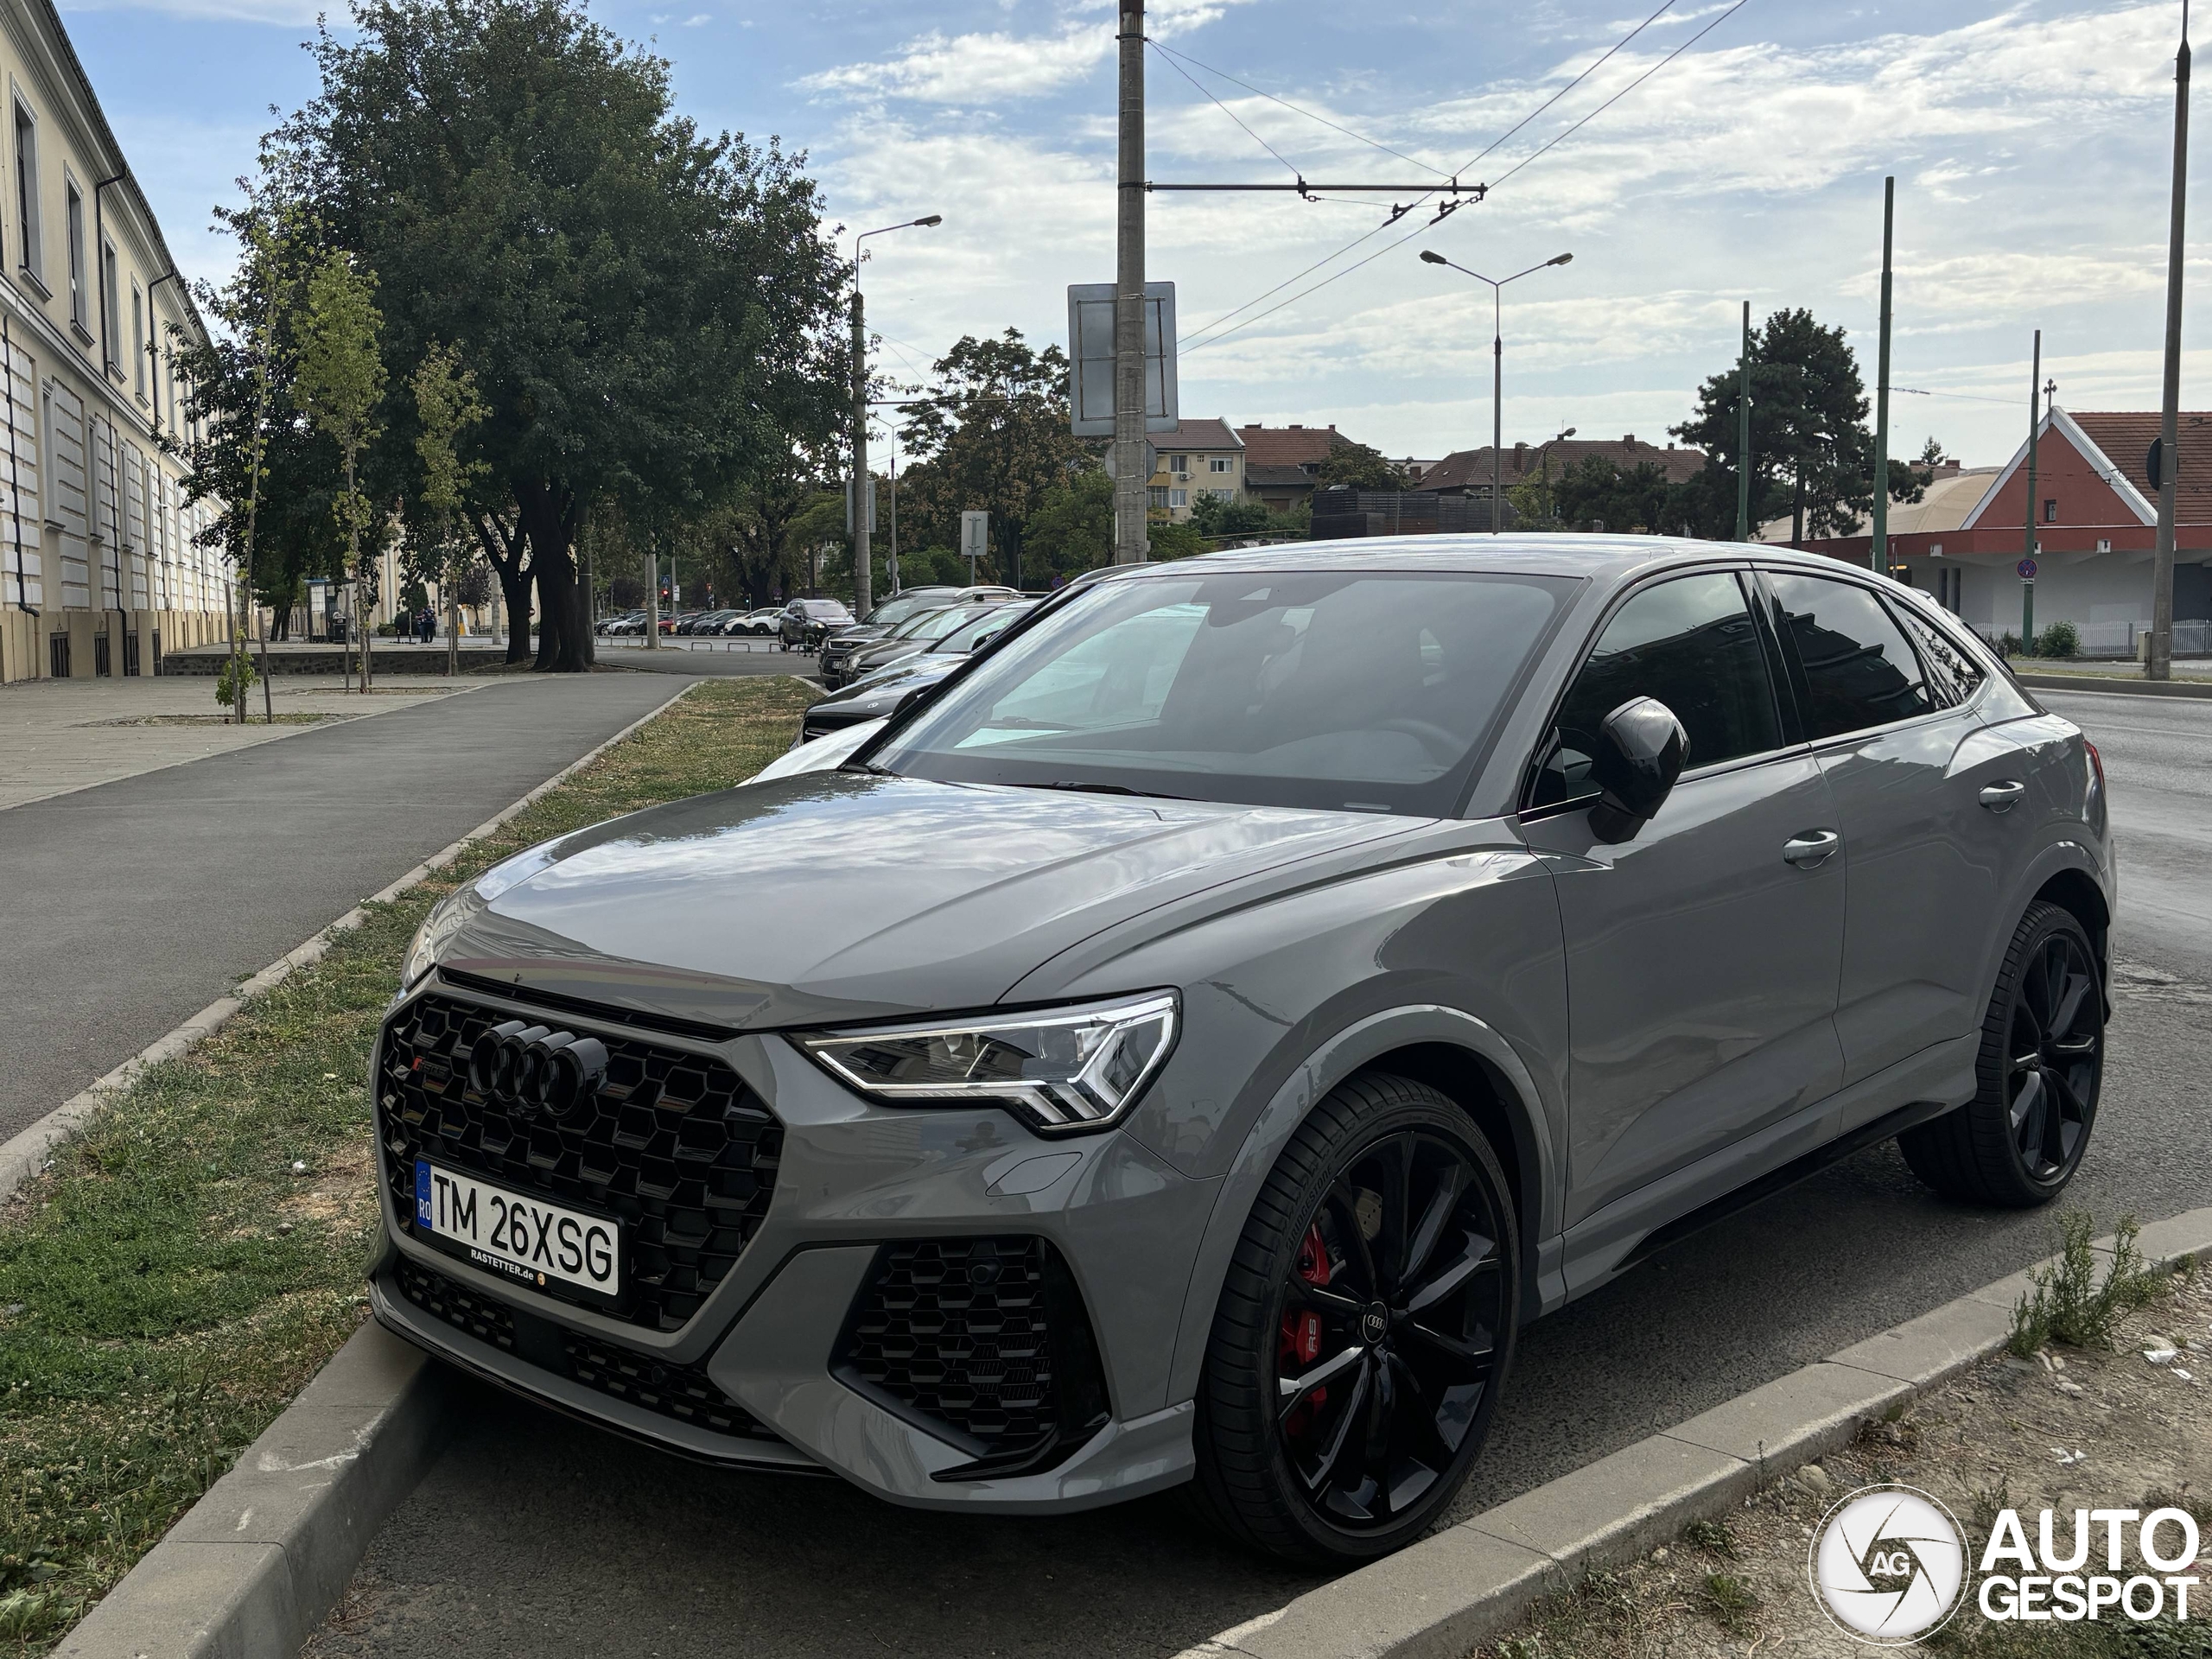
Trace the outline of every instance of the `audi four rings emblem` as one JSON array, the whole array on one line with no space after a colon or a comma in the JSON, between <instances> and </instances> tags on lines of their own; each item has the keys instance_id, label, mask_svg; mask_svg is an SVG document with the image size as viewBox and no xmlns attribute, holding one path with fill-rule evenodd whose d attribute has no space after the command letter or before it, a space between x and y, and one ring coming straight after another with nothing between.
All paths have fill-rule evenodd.
<instances>
[{"instance_id":1,"label":"audi four rings emblem","mask_svg":"<svg viewBox=\"0 0 2212 1659\"><path fill-rule=\"evenodd\" d=\"M468 1069L470 1084L478 1093L518 1110L562 1120L589 1104L605 1077L608 1052L600 1040L514 1019L487 1029L471 1048Z\"/></svg>"}]
</instances>

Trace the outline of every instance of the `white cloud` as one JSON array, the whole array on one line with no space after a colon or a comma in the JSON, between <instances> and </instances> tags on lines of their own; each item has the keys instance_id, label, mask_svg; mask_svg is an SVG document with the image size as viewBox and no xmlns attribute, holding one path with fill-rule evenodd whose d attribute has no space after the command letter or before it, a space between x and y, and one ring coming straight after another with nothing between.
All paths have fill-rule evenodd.
<instances>
[{"instance_id":1,"label":"white cloud","mask_svg":"<svg viewBox=\"0 0 2212 1659\"><path fill-rule=\"evenodd\" d=\"M262 23L287 28L311 27L330 8L318 0L71 0L60 8L65 16L104 11L149 10L188 19Z\"/></svg>"},{"instance_id":2,"label":"white cloud","mask_svg":"<svg viewBox=\"0 0 2212 1659\"><path fill-rule=\"evenodd\" d=\"M801 86L817 92L906 99L927 103L974 105L1043 95L1084 77L1112 51L1112 26L1071 22L1052 35L1022 37L998 31L949 36L935 31L910 41L891 59L842 66L803 78Z\"/></svg>"}]
</instances>

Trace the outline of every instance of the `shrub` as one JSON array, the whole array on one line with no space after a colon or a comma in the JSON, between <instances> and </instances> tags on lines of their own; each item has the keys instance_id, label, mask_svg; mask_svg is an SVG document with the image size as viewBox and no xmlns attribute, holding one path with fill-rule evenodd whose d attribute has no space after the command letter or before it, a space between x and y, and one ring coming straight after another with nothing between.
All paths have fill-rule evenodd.
<instances>
[{"instance_id":1,"label":"shrub","mask_svg":"<svg viewBox=\"0 0 2212 1659\"><path fill-rule=\"evenodd\" d=\"M2057 658L2070 658L2077 653L2080 642L2078 631L2072 622L2062 620L2050 624L2037 635L2034 654L2042 657Z\"/></svg>"},{"instance_id":2,"label":"shrub","mask_svg":"<svg viewBox=\"0 0 2212 1659\"><path fill-rule=\"evenodd\" d=\"M2100 1284L2093 1243L2094 1220L2088 1211L2072 1209L2061 1217L2062 1249L2055 1262L2031 1274L2031 1290L2016 1305L2008 1348L2024 1358L2053 1339L2082 1349L2108 1348L2113 1330L2126 1315L2147 1305L2164 1290L2164 1277L2145 1262L2135 1244L2139 1226L2133 1216L2123 1216L2117 1224L2110 1267Z\"/></svg>"},{"instance_id":3,"label":"shrub","mask_svg":"<svg viewBox=\"0 0 2212 1659\"><path fill-rule=\"evenodd\" d=\"M227 709L235 709L257 681L257 675L251 658L239 649L226 658L216 678L215 693L217 702Z\"/></svg>"}]
</instances>

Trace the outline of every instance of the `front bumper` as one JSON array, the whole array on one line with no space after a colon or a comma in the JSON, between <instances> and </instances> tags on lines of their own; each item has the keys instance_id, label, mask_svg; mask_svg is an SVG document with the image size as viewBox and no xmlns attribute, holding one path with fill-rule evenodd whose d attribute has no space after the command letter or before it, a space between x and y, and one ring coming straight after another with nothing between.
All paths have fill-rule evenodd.
<instances>
[{"instance_id":1,"label":"front bumper","mask_svg":"<svg viewBox=\"0 0 2212 1659\"><path fill-rule=\"evenodd\" d=\"M996 1510L1075 1510L1176 1484L1191 1471L1191 1402L1169 1399L1169 1368L1198 1246L1218 1183L1188 1179L1121 1133L1046 1141L998 1110L895 1110L861 1101L773 1034L742 1034L719 1042L650 1033L442 983L435 974L387 1016L385 1044L426 995L467 1002L496 1020L518 1017L724 1063L782 1128L772 1198L733 1263L703 1295L663 1306L664 1330L514 1286L418 1238L396 1175L379 1182L385 1241L372 1274L372 1306L381 1323L464 1369L563 1411L696 1459L764 1469L832 1471L892 1501L926 1507ZM953 1287L979 1247L992 1263L1025 1249L1052 1293L1052 1358L1060 1378L1075 1373L1067 1306L1093 1342L1103 1410L1058 1425L1056 1442L1027 1457L989 1457L988 1393L975 1412L961 1408L957 1389L999 1363L987 1349L991 1307L946 1325L940 1313L961 1306L949 1287L885 1334L882 1309L932 1273ZM391 1091L378 1074L378 1136L389 1141Z\"/></svg>"}]
</instances>

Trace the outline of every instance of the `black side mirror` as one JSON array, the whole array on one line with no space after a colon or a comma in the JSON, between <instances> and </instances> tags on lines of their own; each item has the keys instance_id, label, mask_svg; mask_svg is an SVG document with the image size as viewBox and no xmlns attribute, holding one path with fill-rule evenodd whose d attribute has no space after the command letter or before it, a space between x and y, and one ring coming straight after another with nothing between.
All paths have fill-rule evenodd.
<instances>
[{"instance_id":1,"label":"black side mirror","mask_svg":"<svg viewBox=\"0 0 2212 1659\"><path fill-rule=\"evenodd\" d=\"M925 685L913 688L902 695L894 706L893 717L904 713L921 699L931 687Z\"/></svg>"},{"instance_id":2,"label":"black side mirror","mask_svg":"<svg viewBox=\"0 0 2212 1659\"><path fill-rule=\"evenodd\" d=\"M1633 699L1613 710L1601 723L1588 775L1600 790L1600 800L1590 809L1590 823L1599 837L1609 842L1628 842L1659 811L1682 770L1689 747L1687 733L1676 715L1664 703L1648 696Z\"/></svg>"}]
</instances>

